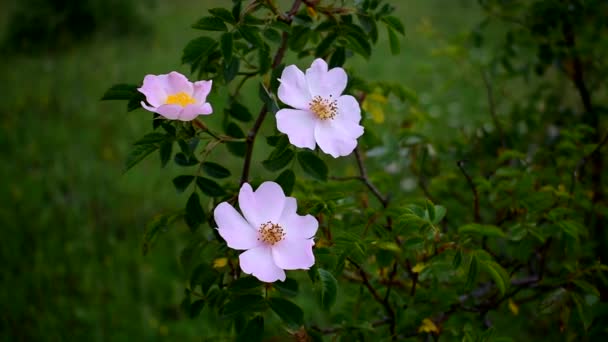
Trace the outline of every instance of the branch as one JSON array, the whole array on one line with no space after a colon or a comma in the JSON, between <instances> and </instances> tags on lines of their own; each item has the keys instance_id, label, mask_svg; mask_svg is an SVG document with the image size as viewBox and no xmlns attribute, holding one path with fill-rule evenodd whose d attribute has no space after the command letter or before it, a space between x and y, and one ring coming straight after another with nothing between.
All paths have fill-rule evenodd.
<instances>
[{"instance_id":1,"label":"branch","mask_svg":"<svg viewBox=\"0 0 608 342\"><path fill-rule=\"evenodd\" d=\"M476 223L477 223L481 222L479 204L479 198L478 193L476 187L471 178L464 168L464 166L465 160L458 160L457 164L459 168L465 177L469 185L474 196L474 219Z\"/></svg>"},{"instance_id":2,"label":"branch","mask_svg":"<svg viewBox=\"0 0 608 342\"><path fill-rule=\"evenodd\" d=\"M265 103L261 108L254 125L248 133L246 139L246 151L240 185L242 185L248 181L249 177L249 173L255 140L258 132L266 116L268 109ZM281 43L273 59L271 69L276 68L281 62L285 54L287 46L289 34L283 31ZM298 10L301 4L301 0L295 0L290 10L285 18L284 18L287 23L291 23L293 17Z\"/></svg>"},{"instance_id":3,"label":"branch","mask_svg":"<svg viewBox=\"0 0 608 342\"><path fill-rule=\"evenodd\" d=\"M354 150L354 155L355 155L360 174L360 179L368 188L381 203L384 208L387 208L389 201L388 197L384 197L371 181L369 180L365 166L364 166L362 158L357 146Z\"/></svg>"},{"instance_id":4,"label":"branch","mask_svg":"<svg viewBox=\"0 0 608 342\"><path fill-rule=\"evenodd\" d=\"M488 101L489 110L492 117L493 122L497 129L501 140L501 145L503 149L506 149L506 142L504 132L496 114L496 108L494 96L492 86L485 71L482 69L481 71L482 77L486 90Z\"/></svg>"}]
</instances>

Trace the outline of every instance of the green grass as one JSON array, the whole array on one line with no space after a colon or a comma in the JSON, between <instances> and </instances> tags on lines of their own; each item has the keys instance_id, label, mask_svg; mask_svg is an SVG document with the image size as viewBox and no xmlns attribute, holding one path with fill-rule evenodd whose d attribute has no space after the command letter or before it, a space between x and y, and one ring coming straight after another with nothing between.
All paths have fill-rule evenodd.
<instances>
[{"instance_id":1,"label":"green grass","mask_svg":"<svg viewBox=\"0 0 608 342\"><path fill-rule=\"evenodd\" d=\"M87 43L59 53L4 57L0 69L1 98L0 105L0 139L4 185L0 187L0 221L4 234L0 256L4 269L0 278L2 307L0 337L11 340L80 340L84 339L105 340L199 340L201 336L209 336L214 319L190 321L179 310L185 277L179 263L179 252L191 235L182 224L163 235L148 256L141 255L140 243L144 225L156 213L181 208L186 200L186 194L176 194L170 180L181 172L175 167L159 168L158 158L153 156L127 173L122 173L124 161L132 143L151 129L148 112L141 111L126 113L123 103L99 102L100 97L110 85L123 82L139 83L145 74L165 73L171 70L187 71L179 62L183 45L198 34L188 26L204 13L210 1L159 2L148 11L156 30L146 37L98 37ZM430 61L431 51L437 44L417 29L426 17L442 35L454 34L454 27L464 30L476 20L477 10L454 1L419 1L396 2L407 31L400 56L390 56L384 35L370 62L357 59L348 66L364 76L401 82L421 96L423 105L430 100L442 110L456 99L454 92L437 85L445 83L445 77L457 76L456 66L448 58ZM272 120L267 120L263 133L272 130ZM256 161L263 157L264 151L257 149ZM211 157L221 161L222 154L218 152Z\"/></svg>"}]
</instances>

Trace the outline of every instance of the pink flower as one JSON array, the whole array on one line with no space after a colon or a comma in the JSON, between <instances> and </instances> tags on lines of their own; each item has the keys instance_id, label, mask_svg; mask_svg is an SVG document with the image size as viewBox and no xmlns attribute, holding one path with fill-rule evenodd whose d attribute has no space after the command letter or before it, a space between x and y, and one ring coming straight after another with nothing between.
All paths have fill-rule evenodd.
<instances>
[{"instance_id":1,"label":"pink flower","mask_svg":"<svg viewBox=\"0 0 608 342\"><path fill-rule=\"evenodd\" d=\"M352 95L341 95L347 84L347 76L344 69L338 67L328 70L328 64L322 59L316 59L305 74L294 65L287 66L281 75L278 96L281 101L296 109L281 109L276 113L277 127L280 132L287 134L291 144L303 148L314 149L317 143L323 152L331 155L335 158L348 155L353 151L357 144L357 138L363 134L364 129L359 124L361 117L359 104Z\"/></svg>"},{"instance_id":2,"label":"pink flower","mask_svg":"<svg viewBox=\"0 0 608 342\"><path fill-rule=\"evenodd\" d=\"M309 269L314 263L314 256L312 250L314 243L313 239L318 227L318 221L311 215L301 216L296 213L297 206L296 199L291 197L286 197L282 189L276 182L263 182L255 192L249 184L245 183L240 190L238 201L243 217L227 202L220 203L213 212L218 231L229 247L238 250L246 250L239 255L240 266L244 273L250 274L265 282L284 281L286 277L284 270Z\"/></svg>"},{"instance_id":3,"label":"pink flower","mask_svg":"<svg viewBox=\"0 0 608 342\"><path fill-rule=\"evenodd\" d=\"M141 104L145 109L159 114L168 119L172 120L191 121L199 115L207 115L212 113L212 106L205 101L212 87L212 81L200 81L192 83L183 75L174 71L168 74L158 75L148 75L144 77L143 86L137 90L144 94L149 105L142 101Z\"/></svg>"}]
</instances>

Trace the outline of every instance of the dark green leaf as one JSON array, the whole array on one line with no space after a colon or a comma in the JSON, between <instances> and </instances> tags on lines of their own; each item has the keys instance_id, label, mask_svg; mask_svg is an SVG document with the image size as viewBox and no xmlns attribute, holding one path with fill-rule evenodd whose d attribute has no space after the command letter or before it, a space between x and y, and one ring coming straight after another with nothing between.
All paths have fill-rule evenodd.
<instances>
[{"instance_id":1,"label":"dark green leaf","mask_svg":"<svg viewBox=\"0 0 608 342\"><path fill-rule=\"evenodd\" d=\"M272 58L271 60L269 48L267 44L263 44L258 51L258 56L259 74L266 74L266 72L270 69Z\"/></svg>"},{"instance_id":2,"label":"dark green leaf","mask_svg":"<svg viewBox=\"0 0 608 342\"><path fill-rule=\"evenodd\" d=\"M225 178L230 176L231 174L229 170L219 164L212 162L204 162L201 166L202 170L208 175L215 178Z\"/></svg>"},{"instance_id":3,"label":"dark green leaf","mask_svg":"<svg viewBox=\"0 0 608 342\"><path fill-rule=\"evenodd\" d=\"M224 8L212 8L214 9L209 9L209 13L218 18L222 20L231 24L235 24L236 22L235 18L231 12Z\"/></svg>"},{"instance_id":4,"label":"dark green leaf","mask_svg":"<svg viewBox=\"0 0 608 342\"><path fill-rule=\"evenodd\" d=\"M214 181L210 179L202 177L198 177L196 181L199 188L203 193L211 197L216 197L221 196L225 194L225 192L221 186Z\"/></svg>"},{"instance_id":5,"label":"dark green leaf","mask_svg":"<svg viewBox=\"0 0 608 342\"><path fill-rule=\"evenodd\" d=\"M197 193L193 192L189 198L186 204L186 209L185 220L191 231L195 231L199 226L200 224L205 222L206 216L204 211L201 206L199 197Z\"/></svg>"},{"instance_id":6,"label":"dark green leaf","mask_svg":"<svg viewBox=\"0 0 608 342\"><path fill-rule=\"evenodd\" d=\"M279 109L277 102L264 85L263 83L260 83L259 92L259 96L265 105L266 104L267 109L270 113L275 114Z\"/></svg>"},{"instance_id":7,"label":"dark green leaf","mask_svg":"<svg viewBox=\"0 0 608 342\"><path fill-rule=\"evenodd\" d=\"M504 295L509 284L509 279L508 275L504 269L497 263L489 261L482 261L481 264L482 268L488 273L493 280L502 295Z\"/></svg>"},{"instance_id":8,"label":"dark green leaf","mask_svg":"<svg viewBox=\"0 0 608 342\"><path fill-rule=\"evenodd\" d=\"M332 32L332 33L327 34L325 38L318 44L316 49L315 52L315 56L322 58L326 56L329 53L330 49L335 41L337 37L337 34L336 34Z\"/></svg>"},{"instance_id":9,"label":"dark green leaf","mask_svg":"<svg viewBox=\"0 0 608 342\"><path fill-rule=\"evenodd\" d=\"M274 282L273 287L279 290L283 295L293 297L297 295L298 293L299 288L298 283L297 281L291 278L286 278L286 280L282 282Z\"/></svg>"},{"instance_id":10,"label":"dark green leaf","mask_svg":"<svg viewBox=\"0 0 608 342\"><path fill-rule=\"evenodd\" d=\"M454 269L458 269L460 267L462 260L462 251L459 249L458 249L455 254L452 263L452 265Z\"/></svg>"},{"instance_id":11,"label":"dark green leaf","mask_svg":"<svg viewBox=\"0 0 608 342\"><path fill-rule=\"evenodd\" d=\"M199 19L196 23L192 25L192 28L197 29L209 31L227 31L227 27L224 23L222 19L215 17L204 17Z\"/></svg>"},{"instance_id":12,"label":"dark green leaf","mask_svg":"<svg viewBox=\"0 0 608 342\"><path fill-rule=\"evenodd\" d=\"M286 169L288 170L283 171L274 181L280 185L287 196L291 195L291 192L292 194L295 183L295 176L294 172L290 169Z\"/></svg>"},{"instance_id":13,"label":"dark green leaf","mask_svg":"<svg viewBox=\"0 0 608 342\"><path fill-rule=\"evenodd\" d=\"M344 47L338 47L334 52L331 57L329 63L329 67L331 68L338 67L342 67L345 62L346 57L346 53Z\"/></svg>"},{"instance_id":14,"label":"dark green leaf","mask_svg":"<svg viewBox=\"0 0 608 342\"><path fill-rule=\"evenodd\" d=\"M233 154L240 157L244 157L246 150L246 146L245 142L227 142L226 145L229 151ZM244 138L245 135L239 126L235 122L230 122L227 126L226 131L227 135L236 138Z\"/></svg>"},{"instance_id":15,"label":"dark green leaf","mask_svg":"<svg viewBox=\"0 0 608 342\"><path fill-rule=\"evenodd\" d=\"M299 328L303 323L304 313L301 308L292 302L285 299L279 298L270 298L269 303L272 310L289 326L293 328Z\"/></svg>"},{"instance_id":16,"label":"dark green leaf","mask_svg":"<svg viewBox=\"0 0 608 342\"><path fill-rule=\"evenodd\" d=\"M259 292L262 284L257 278L249 276L239 278L229 284L228 291L232 294L241 294L253 292Z\"/></svg>"},{"instance_id":17,"label":"dark green leaf","mask_svg":"<svg viewBox=\"0 0 608 342\"><path fill-rule=\"evenodd\" d=\"M236 339L236 342L261 342L263 339L264 333L263 335L264 329L264 320L262 316L256 316L250 320L245 327L239 334Z\"/></svg>"},{"instance_id":18,"label":"dark green leaf","mask_svg":"<svg viewBox=\"0 0 608 342\"><path fill-rule=\"evenodd\" d=\"M352 35L345 36L346 41L346 45L349 49L367 59L371 56L371 46L368 41L360 37Z\"/></svg>"},{"instance_id":19,"label":"dark green leaf","mask_svg":"<svg viewBox=\"0 0 608 342\"><path fill-rule=\"evenodd\" d=\"M245 40L246 40L250 43L255 47L262 47L264 43L259 35L258 30L259 29L253 26L249 26L243 25L245 26L239 26L238 30L241 34Z\"/></svg>"},{"instance_id":20,"label":"dark green leaf","mask_svg":"<svg viewBox=\"0 0 608 342\"><path fill-rule=\"evenodd\" d=\"M241 296L234 297L223 307L223 316L228 317L238 314L248 314L254 312L263 312L267 307L266 302L263 297L259 295L248 294Z\"/></svg>"},{"instance_id":21,"label":"dark green leaf","mask_svg":"<svg viewBox=\"0 0 608 342\"><path fill-rule=\"evenodd\" d=\"M139 92L135 92L127 104L127 111L130 112L134 110L142 108L141 103L141 102L146 100L146 98L144 94Z\"/></svg>"},{"instance_id":22,"label":"dark green leaf","mask_svg":"<svg viewBox=\"0 0 608 342\"><path fill-rule=\"evenodd\" d=\"M386 16L381 19L387 26L403 35L405 35L405 30L403 25L399 19L393 16Z\"/></svg>"},{"instance_id":23,"label":"dark green leaf","mask_svg":"<svg viewBox=\"0 0 608 342\"><path fill-rule=\"evenodd\" d=\"M147 134L139 140L133 144L136 145L145 145L159 143L166 140L170 138L167 134L165 134L157 132L153 132Z\"/></svg>"},{"instance_id":24,"label":"dark green leaf","mask_svg":"<svg viewBox=\"0 0 608 342\"><path fill-rule=\"evenodd\" d=\"M466 289L471 289L476 283L479 271L479 263L476 255L474 253L471 257L471 259L469 269L465 286Z\"/></svg>"},{"instance_id":25,"label":"dark green leaf","mask_svg":"<svg viewBox=\"0 0 608 342\"><path fill-rule=\"evenodd\" d=\"M201 59L209 55L216 47L218 43L211 38L207 37L200 37L190 41L186 46L183 51L182 58L182 63L189 64L197 62Z\"/></svg>"},{"instance_id":26,"label":"dark green leaf","mask_svg":"<svg viewBox=\"0 0 608 342\"><path fill-rule=\"evenodd\" d=\"M282 169L288 165L288 164L293 158L295 154L292 149L286 149L279 155L272 155L275 153L271 153L268 159L263 161L262 164L267 170L272 171L278 171Z\"/></svg>"},{"instance_id":27,"label":"dark green leaf","mask_svg":"<svg viewBox=\"0 0 608 342\"><path fill-rule=\"evenodd\" d=\"M327 181L328 169L325 163L317 156L313 152L307 151L298 152L298 161L304 172L316 179L322 181Z\"/></svg>"},{"instance_id":28,"label":"dark green leaf","mask_svg":"<svg viewBox=\"0 0 608 342\"><path fill-rule=\"evenodd\" d=\"M225 64L229 64L232 59L233 47L233 38L232 33L228 32L221 35L220 42L221 50L225 63Z\"/></svg>"},{"instance_id":29,"label":"dark green leaf","mask_svg":"<svg viewBox=\"0 0 608 342\"><path fill-rule=\"evenodd\" d=\"M131 151L128 156L125 165L124 173L141 161L146 157L153 152L158 149L159 146L156 144L147 144L145 145L138 145L134 147Z\"/></svg>"},{"instance_id":30,"label":"dark green leaf","mask_svg":"<svg viewBox=\"0 0 608 342\"><path fill-rule=\"evenodd\" d=\"M390 48L392 56L393 55L398 55L400 52L400 44L398 39L397 36L393 30L388 27L387 28L387 32L389 39Z\"/></svg>"},{"instance_id":31,"label":"dark green leaf","mask_svg":"<svg viewBox=\"0 0 608 342\"><path fill-rule=\"evenodd\" d=\"M330 272L323 269L318 269L318 275L321 282L321 302L323 309L328 310L334 304L337 296L337 282L333 275Z\"/></svg>"},{"instance_id":32,"label":"dark green leaf","mask_svg":"<svg viewBox=\"0 0 608 342\"><path fill-rule=\"evenodd\" d=\"M129 84L116 84L109 88L104 94L100 100L130 100L137 91L138 86Z\"/></svg>"},{"instance_id":33,"label":"dark green leaf","mask_svg":"<svg viewBox=\"0 0 608 342\"><path fill-rule=\"evenodd\" d=\"M461 226L458 230L459 234L463 234L476 235L492 237L498 237L500 238L505 237L505 233L498 227L491 225L483 225L474 223L472 224L468 224Z\"/></svg>"},{"instance_id":34,"label":"dark green leaf","mask_svg":"<svg viewBox=\"0 0 608 342\"><path fill-rule=\"evenodd\" d=\"M189 317L192 319L197 317L199 315L205 304L205 301L202 299L198 299L200 300L197 300L190 305L188 313L189 313Z\"/></svg>"},{"instance_id":35,"label":"dark green leaf","mask_svg":"<svg viewBox=\"0 0 608 342\"><path fill-rule=\"evenodd\" d=\"M197 286L200 286L203 294L206 294L209 289L218 278L220 274L208 264L202 263L195 268L191 275L190 280L190 287L192 291L196 290Z\"/></svg>"},{"instance_id":36,"label":"dark green leaf","mask_svg":"<svg viewBox=\"0 0 608 342\"><path fill-rule=\"evenodd\" d=\"M236 58L233 58L228 64L224 64L223 73L224 79L226 83L228 83L234 79L238 73L240 65L240 60Z\"/></svg>"},{"instance_id":37,"label":"dark green leaf","mask_svg":"<svg viewBox=\"0 0 608 342\"><path fill-rule=\"evenodd\" d=\"M253 118L253 116L247 108L238 102L234 101L227 110L228 114L236 119L240 121L247 122L251 121Z\"/></svg>"},{"instance_id":38,"label":"dark green leaf","mask_svg":"<svg viewBox=\"0 0 608 342\"><path fill-rule=\"evenodd\" d=\"M280 43L281 41L281 34L277 31L271 28L268 28L263 31L263 36L269 41L276 43Z\"/></svg>"},{"instance_id":39,"label":"dark green leaf","mask_svg":"<svg viewBox=\"0 0 608 342\"><path fill-rule=\"evenodd\" d=\"M191 175L180 175L182 176L178 176L173 179L173 183L178 193L181 193L185 191L185 190L194 179L195 177Z\"/></svg>"},{"instance_id":40,"label":"dark green leaf","mask_svg":"<svg viewBox=\"0 0 608 342\"><path fill-rule=\"evenodd\" d=\"M175 163L179 165L180 166L185 166L183 167L192 166L198 164L198 160L194 157L188 157L182 152L180 152L175 155L174 159Z\"/></svg>"},{"instance_id":41,"label":"dark green leaf","mask_svg":"<svg viewBox=\"0 0 608 342\"><path fill-rule=\"evenodd\" d=\"M289 49L298 52L303 50L310 36L311 31L308 27L304 26L296 26L292 28L292 32L289 38Z\"/></svg>"},{"instance_id":42,"label":"dark green leaf","mask_svg":"<svg viewBox=\"0 0 608 342\"><path fill-rule=\"evenodd\" d=\"M180 211L156 216L151 220L147 224L145 228L142 244L142 252L145 256L148 252L159 233L166 231L172 224L182 217L184 211Z\"/></svg>"},{"instance_id":43,"label":"dark green leaf","mask_svg":"<svg viewBox=\"0 0 608 342\"><path fill-rule=\"evenodd\" d=\"M172 155L173 141L165 141L160 144L159 153L160 153L161 167L165 167L168 162L171 158Z\"/></svg>"}]
</instances>

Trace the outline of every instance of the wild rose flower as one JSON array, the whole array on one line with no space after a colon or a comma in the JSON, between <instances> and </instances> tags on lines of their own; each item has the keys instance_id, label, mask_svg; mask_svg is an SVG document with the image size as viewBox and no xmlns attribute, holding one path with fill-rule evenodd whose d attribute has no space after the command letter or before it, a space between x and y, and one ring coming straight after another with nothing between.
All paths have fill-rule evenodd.
<instances>
[{"instance_id":1,"label":"wild rose flower","mask_svg":"<svg viewBox=\"0 0 608 342\"><path fill-rule=\"evenodd\" d=\"M149 105L142 101L141 105L149 111L157 113L168 119L172 120L191 121L199 115L207 115L212 113L212 108L210 104L205 101L210 92L212 85L212 81L200 81L192 83L183 75L174 71L168 74L156 75L148 75L144 77L143 86L137 90L144 94Z\"/></svg>"},{"instance_id":2,"label":"wild rose flower","mask_svg":"<svg viewBox=\"0 0 608 342\"><path fill-rule=\"evenodd\" d=\"M286 197L282 189L276 182L263 182L255 192L249 184L245 183L240 189L238 201L243 216L236 211L233 206L225 202L220 203L213 212L218 231L229 247L238 250L246 250L239 255L240 266L244 273L250 274L265 282L284 281L286 277L284 270L309 269L314 263L314 256L312 250L314 243L313 239L318 227L318 221L311 215L301 216L296 213L297 205L296 199L292 197Z\"/></svg>"},{"instance_id":3,"label":"wild rose flower","mask_svg":"<svg viewBox=\"0 0 608 342\"><path fill-rule=\"evenodd\" d=\"M364 130L359 124L361 117L359 104L353 96L347 95L341 95L347 84L347 76L344 69L338 67L328 70L328 64L322 59L316 59L307 70L305 74L294 65L287 66L281 75L278 96L281 101L295 109L282 109L277 112L276 117L278 130L288 136L290 143L298 147L314 149L317 143L321 150L335 158L348 155L353 151L357 144L357 138L363 134Z\"/></svg>"}]
</instances>

